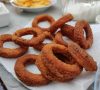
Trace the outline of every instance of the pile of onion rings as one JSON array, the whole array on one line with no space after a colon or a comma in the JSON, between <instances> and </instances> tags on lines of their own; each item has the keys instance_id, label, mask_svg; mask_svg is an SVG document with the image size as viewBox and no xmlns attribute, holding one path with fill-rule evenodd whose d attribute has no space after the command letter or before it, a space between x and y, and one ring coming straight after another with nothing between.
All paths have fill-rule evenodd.
<instances>
[{"instance_id":1,"label":"pile of onion rings","mask_svg":"<svg viewBox=\"0 0 100 90\"><path fill-rule=\"evenodd\" d=\"M75 25L75 27L65 23L71 22L69 21L73 20L73 16L70 14L68 14L55 21L55 19L51 16L44 14L42 15L36 16L32 22L32 27L23 28L17 31L11 35L12 34L8 34L0 35L0 56L6 58L18 58L15 64L15 65L14 69L17 76L23 83L29 86L38 86L48 84L53 81L57 81L62 82L69 81L74 79L78 76L80 75L84 68L87 72L88 71L92 72L97 70L97 65L93 57L88 54L85 49L87 49L91 47L93 42L93 35L92 30L88 22L83 20L77 21ZM38 68L41 73L39 74L35 74L30 72L25 69L26 65L30 65L28 64L35 64ZM3 43L10 41L11 41L20 46L19 48L12 49L3 47ZM24 55L28 50L29 47L31 47L41 52L37 55L33 54L28 54ZM44 22L42 21L47 21L50 23L50 27L41 27L37 24L42 22ZM26 39L22 37L26 35L32 35L32 38L30 39ZM45 42L45 40L48 39L52 42L50 43ZM69 38L65 41L63 37L66 37ZM84 35L84 31L85 33L87 35Z\"/></svg>"}]
</instances>

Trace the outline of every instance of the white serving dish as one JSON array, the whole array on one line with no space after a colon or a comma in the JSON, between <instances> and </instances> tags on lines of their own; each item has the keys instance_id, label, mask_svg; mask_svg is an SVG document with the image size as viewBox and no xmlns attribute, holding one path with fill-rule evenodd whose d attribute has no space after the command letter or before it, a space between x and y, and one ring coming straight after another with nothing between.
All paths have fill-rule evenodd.
<instances>
[{"instance_id":1,"label":"white serving dish","mask_svg":"<svg viewBox=\"0 0 100 90\"><path fill-rule=\"evenodd\" d=\"M96 18L96 23L100 24L100 16L99 14Z\"/></svg>"},{"instance_id":2,"label":"white serving dish","mask_svg":"<svg viewBox=\"0 0 100 90\"><path fill-rule=\"evenodd\" d=\"M94 80L95 72L86 72L84 69L83 71L77 78L71 81L67 82L51 82L50 84L42 86L38 87L40 86L27 86L20 81L17 77L15 73L14 68L17 58L13 58L9 60L9 58L4 58L0 57L0 65L1 63L10 74L11 72L11 76L12 74L16 80L17 80L27 88L30 90L87 90L88 87L92 84ZM100 30L99 32L100 25L92 25L91 28L92 26L94 37L94 42L91 48L87 50L89 54L93 56L94 60L96 60L98 63L100 60L100 39L99 41L100 35ZM35 73L39 73L38 70L38 68L37 70L33 64L32 66L28 66L27 69L28 70L31 72ZM28 51L28 54L36 54L36 55L40 54L40 52L35 50L35 49L32 48L34 47L30 47ZM16 47L15 44L11 43L6 43L6 47L7 47L11 48ZM30 27L32 22L29 23L29 24L24 27ZM11 34L16 31L9 31L5 33L11 33ZM25 36L27 39L31 37L29 36ZM43 27L45 24L45 26L49 25L45 23L44 25L43 23ZM48 41L47 39L45 43Z\"/></svg>"},{"instance_id":3,"label":"white serving dish","mask_svg":"<svg viewBox=\"0 0 100 90\"><path fill-rule=\"evenodd\" d=\"M25 7L17 6L14 2L14 0L12 0L10 1L13 7L17 9L23 10L29 12L41 12L46 10L50 7L56 4L57 2L57 0L51 0L51 4L47 6L37 8Z\"/></svg>"},{"instance_id":4,"label":"white serving dish","mask_svg":"<svg viewBox=\"0 0 100 90\"><path fill-rule=\"evenodd\" d=\"M10 22L10 12L9 11L4 4L0 2L0 27L8 26Z\"/></svg>"}]
</instances>

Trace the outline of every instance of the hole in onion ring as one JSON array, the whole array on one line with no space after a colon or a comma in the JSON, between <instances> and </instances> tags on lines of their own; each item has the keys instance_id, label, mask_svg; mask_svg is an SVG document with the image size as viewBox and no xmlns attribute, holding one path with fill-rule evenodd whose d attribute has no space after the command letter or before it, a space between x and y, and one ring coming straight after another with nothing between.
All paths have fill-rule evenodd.
<instances>
[{"instance_id":1,"label":"hole in onion ring","mask_svg":"<svg viewBox=\"0 0 100 90\"><path fill-rule=\"evenodd\" d=\"M5 42L3 45L4 48L12 48L13 49L21 47L13 42L9 41L10 42Z\"/></svg>"},{"instance_id":2,"label":"hole in onion ring","mask_svg":"<svg viewBox=\"0 0 100 90\"><path fill-rule=\"evenodd\" d=\"M34 65L30 64L32 65L27 65L26 68L27 71L37 74L40 74L40 72L36 65Z\"/></svg>"},{"instance_id":3,"label":"hole in onion ring","mask_svg":"<svg viewBox=\"0 0 100 90\"><path fill-rule=\"evenodd\" d=\"M45 39L43 42L43 44L47 44L52 43L52 40L48 39Z\"/></svg>"},{"instance_id":4,"label":"hole in onion ring","mask_svg":"<svg viewBox=\"0 0 100 90\"><path fill-rule=\"evenodd\" d=\"M86 34L85 30L83 30L84 38L86 38Z\"/></svg>"},{"instance_id":5,"label":"hole in onion ring","mask_svg":"<svg viewBox=\"0 0 100 90\"><path fill-rule=\"evenodd\" d=\"M29 47L29 52L27 53L34 54L38 54L36 55L40 54L40 51L37 50L32 47Z\"/></svg>"},{"instance_id":6,"label":"hole in onion ring","mask_svg":"<svg viewBox=\"0 0 100 90\"><path fill-rule=\"evenodd\" d=\"M58 30L54 32L56 33L53 34L55 34L61 30L62 29L57 29Z\"/></svg>"},{"instance_id":7,"label":"hole in onion ring","mask_svg":"<svg viewBox=\"0 0 100 90\"><path fill-rule=\"evenodd\" d=\"M63 41L64 39L64 42L68 43L67 42L71 40L65 36L62 37Z\"/></svg>"},{"instance_id":8,"label":"hole in onion ring","mask_svg":"<svg viewBox=\"0 0 100 90\"><path fill-rule=\"evenodd\" d=\"M33 35L25 35L21 37L24 39L30 40L33 36L34 38L34 35Z\"/></svg>"},{"instance_id":9,"label":"hole in onion ring","mask_svg":"<svg viewBox=\"0 0 100 90\"><path fill-rule=\"evenodd\" d=\"M65 56L65 55L61 53L57 53L53 52L54 55L60 60L65 63L70 64L74 64L74 60L70 59L69 60L69 56Z\"/></svg>"},{"instance_id":10,"label":"hole in onion ring","mask_svg":"<svg viewBox=\"0 0 100 90\"><path fill-rule=\"evenodd\" d=\"M50 23L47 21L43 21L38 24L40 27L45 28L45 25L47 29L48 28L50 27Z\"/></svg>"}]
</instances>

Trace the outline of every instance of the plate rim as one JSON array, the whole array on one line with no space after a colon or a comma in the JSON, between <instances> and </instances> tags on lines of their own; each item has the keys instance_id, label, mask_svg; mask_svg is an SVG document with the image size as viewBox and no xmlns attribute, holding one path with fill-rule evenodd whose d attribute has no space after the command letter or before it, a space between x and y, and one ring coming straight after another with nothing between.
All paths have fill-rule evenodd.
<instances>
[{"instance_id":1,"label":"plate rim","mask_svg":"<svg viewBox=\"0 0 100 90\"><path fill-rule=\"evenodd\" d=\"M11 0L10 2L12 6L20 9L28 9L32 10L35 9L33 10L37 9L41 9L48 8L56 4L57 2L57 0L50 0L54 3L49 4L51 5L40 7L34 7L36 8L32 7L25 7L19 6L15 4L14 0ZM54 1L56 2L53 2Z\"/></svg>"}]
</instances>

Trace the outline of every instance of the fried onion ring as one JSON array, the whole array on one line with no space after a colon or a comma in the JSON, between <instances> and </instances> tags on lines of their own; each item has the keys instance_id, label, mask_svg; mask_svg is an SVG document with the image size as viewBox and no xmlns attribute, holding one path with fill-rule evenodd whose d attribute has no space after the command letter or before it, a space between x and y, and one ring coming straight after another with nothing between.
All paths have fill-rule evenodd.
<instances>
[{"instance_id":1,"label":"fried onion ring","mask_svg":"<svg viewBox=\"0 0 100 90\"><path fill-rule=\"evenodd\" d=\"M47 21L51 24L55 22L54 18L48 15L44 14L40 15L39 15L35 17L32 23L32 27L37 27L44 31L50 31L50 29L48 28L43 28L38 25L38 23L45 21Z\"/></svg>"},{"instance_id":2,"label":"fried onion ring","mask_svg":"<svg viewBox=\"0 0 100 90\"><path fill-rule=\"evenodd\" d=\"M39 69L40 70L44 77L48 78L48 79L53 81L57 81L59 77L50 72L50 71L45 65L42 59L42 55L39 55L38 59L36 60L36 64ZM54 54L61 60L66 63L69 64L73 64L76 63L72 60L68 61L66 57L65 56L58 53ZM59 79L59 81L64 81L61 79ZM69 79L67 80L73 80L71 79L73 78Z\"/></svg>"},{"instance_id":3,"label":"fried onion ring","mask_svg":"<svg viewBox=\"0 0 100 90\"><path fill-rule=\"evenodd\" d=\"M20 45L20 47L15 49L5 48L3 46L4 43L10 41L14 42L12 40L12 35L8 34L3 34L5 35L1 35L0 38L0 56L7 58L15 58L21 56L27 52L28 48L28 47Z\"/></svg>"},{"instance_id":4,"label":"fried onion ring","mask_svg":"<svg viewBox=\"0 0 100 90\"><path fill-rule=\"evenodd\" d=\"M60 28L67 22L72 20L73 18L74 17L70 14L68 14L64 16L59 19L53 23L50 27L50 32L52 33L56 32L58 28Z\"/></svg>"},{"instance_id":5,"label":"fried onion ring","mask_svg":"<svg viewBox=\"0 0 100 90\"><path fill-rule=\"evenodd\" d=\"M91 47L93 42L93 37L92 30L88 22L87 22L83 20L82 21L78 21L75 26L74 35L75 42L77 42L82 48L87 49ZM85 30L86 35L86 39L84 36L84 32ZM82 30L84 29L84 31Z\"/></svg>"},{"instance_id":6,"label":"fried onion ring","mask_svg":"<svg viewBox=\"0 0 100 90\"><path fill-rule=\"evenodd\" d=\"M47 79L40 74L35 74L30 72L25 69L25 66L30 64L34 64L36 61L38 56L36 55L28 54L26 55L25 55L19 58L16 63L14 68L15 70L15 72L18 78L24 83L29 86L36 86L48 84L48 83L51 81Z\"/></svg>"},{"instance_id":7,"label":"fried onion ring","mask_svg":"<svg viewBox=\"0 0 100 90\"><path fill-rule=\"evenodd\" d=\"M67 25L64 25L61 30L62 34L65 35L71 39L75 42L79 44L82 48L87 49L91 47L93 42L93 37L92 30L88 22L87 22L83 20L79 21L78 21L75 26L75 27ZM84 37L84 30L85 32L86 35Z\"/></svg>"},{"instance_id":8,"label":"fried onion ring","mask_svg":"<svg viewBox=\"0 0 100 90\"><path fill-rule=\"evenodd\" d=\"M17 43L23 45L29 46L33 46L39 44L45 37L44 33L43 35L40 29L38 28L22 28L24 29L17 30L13 35L13 40ZM29 40L23 38L21 37L25 35L35 35Z\"/></svg>"},{"instance_id":9,"label":"fried onion ring","mask_svg":"<svg viewBox=\"0 0 100 90\"><path fill-rule=\"evenodd\" d=\"M72 40L74 39L74 35L73 37L74 33L74 29L76 29L72 26L67 24L64 24L61 29L61 33L65 36L66 36Z\"/></svg>"},{"instance_id":10,"label":"fried onion ring","mask_svg":"<svg viewBox=\"0 0 100 90\"><path fill-rule=\"evenodd\" d=\"M40 54L37 60L36 59L36 64L39 69L44 77L48 78L48 79L53 81L57 79L55 78L58 76L56 76L50 72L50 71L45 65L41 57L41 56Z\"/></svg>"},{"instance_id":11,"label":"fried onion ring","mask_svg":"<svg viewBox=\"0 0 100 90\"><path fill-rule=\"evenodd\" d=\"M71 53L73 53L71 54L77 58L78 59L75 59L78 64L85 68L86 71L96 71L97 69L97 64L94 60L92 56L91 56L83 49L78 45L75 43L71 42L68 44L68 48L69 48Z\"/></svg>"},{"instance_id":12,"label":"fried onion ring","mask_svg":"<svg viewBox=\"0 0 100 90\"><path fill-rule=\"evenodd\" d=\"M66 35L62 35L61 31L60 31L56 33L54 41L58 44L59 44L63 45L67 47L68 45L68 43L63 40L63 36L64 36Z\"/></svg>"},{"instance_id":13,"label":"fried onion ring","mask_svg":"<svg viewBox=\"0 0 100 90\"><path fill-rule=\"evenodd\" d=\"M67 47L69 47L67 48L71 51L69 52L73 54L73 57L74 55L77 59L75 59L78 64L79 62L79 66L80 65L86 69L88 71L96 71L97 70L97 66L96 63L92 57L83 49L78 45L75 43L70 41L66 42L64 41L62 37L63 37L60 31L58 32L57 33L55 37L55 42L59 44L64 45ZM76 55L77 56L75 56L75 55Z\"/></svg>"},{"instance_id":14,"label":"fried onion ring","mask_svg":"<svg viewBox=\"0 0 100 90\"><path fill-rule=\"evenodd\" d=\"M65 46L57 44L47 44L49 45L45 45L42 50L42 59L44 63L46 66L50 71L51 72L58 77L57 80L60 81L66 81L72 79L76 77L81 73L82 69L82 67L80 67L77 63L73 64L67 64L58 59L54 54L54 52L64 54L65 56L69 55L67 54L68 52L68 48L65 47ZM73 58L74 60L74 57Z\"/></svg>"}]
</instances>

